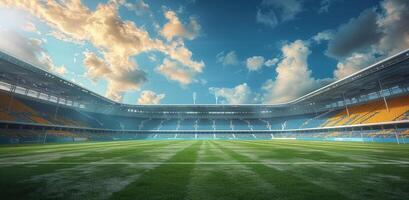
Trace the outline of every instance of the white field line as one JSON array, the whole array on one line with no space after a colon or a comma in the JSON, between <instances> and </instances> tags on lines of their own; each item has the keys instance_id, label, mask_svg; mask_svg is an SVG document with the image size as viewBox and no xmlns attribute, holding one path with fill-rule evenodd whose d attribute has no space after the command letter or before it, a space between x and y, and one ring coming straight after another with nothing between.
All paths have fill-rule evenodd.
<instances>
[{"instance_id":1,"label":"white field line","mask_svg":"<svg viewBox=\"0 0 409 200\"><path fill-rule=\"evenodd\" d=\"M404 161L382 162L322 162L316 161L294 162L165 162L119 162L114 162L0 162L0 165L85 165L83 164L91 165L409 165L409 161Z\"/></svg>"},{"instance_id":2,"label":"white field line","mask_svg":"<svg viewBox=\"0 0 409 200\"><path fill-rule=\"evenodd\" d=\"M404 151L408 149L391 149L378 147L372 148L367 148L364 146L359 146L361 147L355 146L334 146L319 144L306 144L294 143L270 142L259 142L239 141L234 141L235 144L247 144L261 146L270 147L274 148L275 147L283 148L290 147L306 149L313 149L326 150L330 151L334 149L349 149L357 151L357 150L362 151L367 151L371 152L374 150L383 150L391 152L394 151ZM247 145L246 147L243 148L247 148Z\"/></svg>"},{"instance_id":3,"label":"white field line","mask_svg":"<svg viewBox=\"0 0 409 200\"><path fill-rule=\"evenodd\" d=\"M252 143L264 144L275 145L273 144L284 145L290 145L309 146L330 147L352 148L357 148L361 149L363 148L368 149L372 149L393 150L409 150L408 146L402 145L398 146L397 144L390 144L390 145L379 143L374 143L370 142L362 143L357 142L355 143L347 143L335 142L313 141L301 141L303 142L297 141L298 142L290 141L286 142L277 140L276 141L270 140L266 141L255 141ZM247 141L241 141L244 142L249 142Z\"/></svg>"}]
</instances>

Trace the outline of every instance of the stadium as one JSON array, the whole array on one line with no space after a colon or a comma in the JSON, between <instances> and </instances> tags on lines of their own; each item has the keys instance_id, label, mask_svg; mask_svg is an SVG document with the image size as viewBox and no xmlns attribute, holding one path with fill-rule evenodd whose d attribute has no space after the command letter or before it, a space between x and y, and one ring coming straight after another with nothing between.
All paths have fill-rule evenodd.
<instances>
[{"instance_id":1,"label":"stadium","mask_svg":"<svg viewBox=\"0 0 409 200\"><path fill-rule=\"evenodd\" d=\"M334 168L356 168L357 173L365 174L364 168L374 165L381 170L392 170L395 175L384 179L393 182L394 177L407 177L408 153L409 147L397 145L409 143L409 50L406 50L349 76L287 103L275 105L133 105L117 103L62 78L42 70L4 53L1 54L1 144L56 144L49 146L29 146L14 148L9 146L1 148L2 154L2 177L16 178L27 167L39 168L45 165L57 168L83 164L98 165L133 165L127 157L119 159L117 154L132 155L131 151L150 152L153 156L131 158L145 165L159 165L148 173L159 173L145 178L148 182L119 196L127 198L141 195L135 191L149 190L154 200L166 194L165 199L178 199L182 194L166 193L182 187L177 181L179 174L195 165L201 165L205 168L211 168L215 165L236 165L240 163L263 173L268 167L263 165L291 165L311 165L320 164ZM269 160L271 155L263 155L263 151L270 149L275 152L281 152L280 157L269 161L256 157L235 152L235 148L244 149L240 151L258 151ZM307 195L305 190L290 198L295 198L299 195L314 199L319 197L334 198L338 195L329 190ZM396 198L408 195L407 179L402 179L402 184L390 189L398 190ZM19 189L7 184L10 179L3 179L2 186L6 195L16 195ZM290 149L301 146L305 154L300 162ZM159 159L166 150L179 152L167 160ZM285 183L282 187L289 189L303 182L294 177L296 183ZM315 143L310 141L333 141L356 142L343 144L333 143ZM44 192L52 197L69 194L70 188L58 194ZM336 155L326 155L322 151L335 151L346 151ZM379 193L372 191L369 197L384 199L394 196L371 196ZM289 172L276 172L279 179L285 179ZM248 198L262 198L254 190ZM199 153L206 154L201 162L196 160ZM304 186L306 190L323 187L312 184L314 186ZM345 157L346 152L356 156L357 160ZM84 143L77 145L57 145L56 143L73 143ZM153 182L154 178L165 178L165 182ZM220 158L219 153L226 153L231 158ZM101 197L89 190L86 195ZM102 155L98 149L108 149ZM58 153L61 149L69 149L64 153ZM103 143L93 143L101 141L118 141ZM10 175L8 168L13 168ZM57 153L57 157L49 155Z\"/></svg>"},{"instance_id":2,"label":"stadium","mask_svg":"<svg viewBox=\"0 0 409 200\"><path fill-rule=\"evenodd\" d=\"M384 200L409 199L409 57L408 2L399 0L367 1L283 1L273 0L251 1L185 1L159 2L115 0L18 1L0 0L0 199L51 199L234 200L365 199ZM192 93L193 103L185 99Z\"/></svg>"},{"instance_id":3,"label":"stadium","mask_svg":"<svg viewBox=\"0 0 409 200\"><path fill-rule=\"evenodd\" d=\"M176 140L180 139L195 140L260 140L283 139L341 141L408 143L409 137L409 90L409 49L374 64L360 71L287 103L272 105L251 104L247 105L201 105L197 104L187 105L132 105L117 103L62 78L42 70L6 54L1 53L1 86L2 104L1 127L4 131L0 141L7 144L20 143L35 143L93 141L138 140Z\"/></svg>"}]
</instances>

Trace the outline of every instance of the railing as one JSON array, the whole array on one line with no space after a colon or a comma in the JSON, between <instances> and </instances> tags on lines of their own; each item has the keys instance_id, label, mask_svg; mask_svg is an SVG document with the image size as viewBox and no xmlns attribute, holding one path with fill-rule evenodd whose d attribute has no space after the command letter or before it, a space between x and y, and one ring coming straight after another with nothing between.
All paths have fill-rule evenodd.
<instances>
[{"instance_id":1,"label":"railing","mask_svg":"<svg viewBox=\"0 0 409 200\"><path fill-rule=\"evenodd\" d=\"M193 130L149 130L126 130L112 129L94 128L73 126L57 125L53 125L33 123L29 123L9 121L0 120L0 128L6 129L39 130L50 130L73 131L85 131L107 133L216 133L260 133L301 133L316 132L337 131L341 131L348 130L352 131L359 130L372 130L395 129L400 128L409 129L409 120L393 121L389 122L375 123L364 124L348 125L341 126L323 127L312 128L296 129L274 130Z\"/></svg>"}]
</instances>

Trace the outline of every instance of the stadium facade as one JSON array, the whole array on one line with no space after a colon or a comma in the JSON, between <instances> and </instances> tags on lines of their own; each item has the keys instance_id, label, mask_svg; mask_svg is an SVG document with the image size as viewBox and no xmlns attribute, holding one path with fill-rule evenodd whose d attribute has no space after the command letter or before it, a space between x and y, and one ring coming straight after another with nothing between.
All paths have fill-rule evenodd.
<instances>
[{"instance_id":1,"label":"stadium facade","mask_svg":"<svg viewBox=\"0 0 409 200\"><path fill-rule=\"evenodd\" d=\"M409 49L408 49L365 68L349 76L311 92L301 97L286 103L272 105L260 104L230 105L203 104L187 105L132 105L115 102L54 74L47 72L36 66L0 51L0 143L30 143L65 142L91 140L169 139L288 139L354 141L369 142L375 141L404 143L409 142Z\"/></svg>"}]
</instances>

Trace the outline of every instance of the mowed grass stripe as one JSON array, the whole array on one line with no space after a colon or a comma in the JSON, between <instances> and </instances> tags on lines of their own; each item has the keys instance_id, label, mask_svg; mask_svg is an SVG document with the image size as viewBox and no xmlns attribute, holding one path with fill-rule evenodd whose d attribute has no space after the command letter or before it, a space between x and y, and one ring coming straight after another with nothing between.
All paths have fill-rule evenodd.
<instances>
[{"instance_id":1,"label":"mowed grass stripe","mask_svg":"<svg viewBox=\"0 0 409 200\"><path fill-rule=\"evenodd\" d=\"M64 149L54 153L69 156L33 164L22 163L11 167L0 166L0 199L53 199L58 194L65 199L94 199L109 198L113 192L112 198L139 199L302 199L306 196L310 199L336 199L331 195L337 195L341 198L352 199L407 199L409 195L409 168L406 160L409 156L408 150L400 148L395 150L392 145L387 149L382 149L384 145L380 143L381 151L376 151L376 144L370 144L374 151L364 151L366 144L359 148L332 147L330 142L319 143L300 141L210 141L163 140L159 141L135 141L99 143L94 146L85 147L84 151ZM31 159L38 159L40 155L52 155L53 152L44 153L36 146L36 152ZM351 161L348 156L360 158L367 157L371 160L359 159ZM43 145L48 152L53 145ZM120 186L112 188L111 182ZM80 155L73 155L79 152L85 153ZM307 193L317 193L315 196ZM84 170L89 172L82 174Z\"/></svg>"},{"instance_id":2,"label":"mowed grass stripe","mask_svg":"<svg viewBox=\"0 0 409 200\"><path fill-rule=\"evenodd\" d=\"M191 177L191 173L195 165L161 165L145 173L134 182L133 182L121 191L114 193L111 199L181 199L185 199L188 190L187 186ZM203 142L204 141L192 141L190 146L181 150L168 160L168 162L195 162L197 158L199 149Z\"/></svg>"},{"instance_id":3,"label":"mowed grass stripe","mask_svg":"<svg viewBox=\"0 0 409 200\"><path fill-rule=\"evenodd\" d=\"M131 142L125 141L120 142L105 142L87 143L87 145L83 145L82 143L78 143L69 145L63 145L60 147L54 144L46 144L41 146L44 147L40 149L38 145L34 145L30 148L26 146L22 147L25 150L21 152L20 147L16 147L11 148L7 147L7 151L2 151L1 152L2 148L0 148L0 158L7 157L24 156L38 154L54 153L57 152L70 151L72 152L78 150L80 151L85 150L97 150L102 148L115 147L121 147L129 145L136 145L140 144L143 145L155 143L161 143L172 142L170 141L129 141Z\"/></svg>"},{"instance_id":4,"label":"mowed grass stripe","mask_svg":"<svg viewBox=\"0 0 409 200\"><path fill-rule=\"evenodd\" d=\"M1 167L0 165L0 187L2 191L0 194L0 199L27 199L27 195L34 193L37 189L42 187L46 187L46 183L36 182L24 182L24 180L30 180L34 176L36 176L53 173L59 170L67 169L76 167L82 165L84 165L101 160L117 157L121 155L126 155L127 151L124 151L124 149L118 149L107 152L98 155L93 157L87 157L83 155L82 156L64 157L57 160L54 162L61 162L60 164L42 165L33 164L29 165L24 165ZM164 147L168 145L173 145L176 143L168 141L159 143L155 142L137 143L136 147L145 144L147 149L159 148ZM128 146L128 153L139 153L131 148L136 145ZM72 163L76 160L80 160L83 162L74 164L66 164L63 162ZM89 152L88 156L96 152ZM105 144L109 146L109 142Z\"/></svg>"},{"instance_id":5,"label":"mowed grass stripe","mask_svg":"<svg viewBox=\"0 0 409 200\"><path fill-rule=\"evenodd\" d=\"M161 142L147 142L141 143L139 142L126 144L112 144L108 142L104 145L99 143L92 147L84 147L69 149L61 149L54 151L50 151L45 153L43 152L34 152L30 154L25 154L17 156L8 156L0 157L0 162L15 161L23 161L28 160L31 162L36 162L41 161L41 158L47 159L47 157L53 157L53 155L61 155L61 157L73 157L69 155L79 154L83 153L88 155L93 153L97 154L106 151L111 152L115 150L125 149L128 148L141 147L159 144L172 144L175 142L166 141ZM84 154L80 156L85 156Z\"/></svg>"},{"instance_id":6,"label":"mowed grass stripe","mask_svg":"<svg viewBox=\"0 0 409 200\"><path fill-rule=\"evenodd\" d=\"M281 143L258 142L242 141L233 141L235 142L249 145L250 146L259 146L270 147L273 149L278 147L281 148L290 148L294 149L295 148L299 149L299 151L303 151L308 152L312 150L316 150L326 152L330 152L334 154L342 155L345 157L349 157L354 160L357 160L353 157L360 157L364 156L371 160L375 160L375 162L381 162L388 161L392 158L397 159L400 161L405 162L409 161L408 153L409 151L404 149L400 150L387 150L385 149L377 151L376 149L369 150L365 148L340 148L336 146L335 147L329 146L331 145L325 146L321 146L318 144L305 144L301 141L284 143L280 142ZM366 161L365 159L360 161Z\"/></svg>"},{"instance_id":7,"label":"mowed grass stripe","mask_svg":"<svg viewBox=\"0 0 409 200\"><path fill-rule=\"evenodd\" d=\"M335 190L347 198L354 199L406 199L409 195L409 173L407 165L401 164L396 160L401 158L397 158L395 154L391 154L389 159L396 163L392 165L379 165L373 162L367 163L359 163L348 165L340 163L336 165L306 165L270 166L279 169L303 180L320 186L326 188L331 191ZM368 152L363 152L358 150L354 150L355 153L363 157L367 156ZM331 153L335 151L340 151L336 148L329 147L326 148L325 152ZM406 153L403 158L407 158L409 155L407 151L402 151L402 153ZM388 154L388 150L378 154ZM233 143L242 143L240 142L234 141ZM276 151L273 147L271 151ZM230 147L228 144L224 146ZM349 152L344 153L349 154Z\"/></svg>"},{"instance_id":8,"label":"mowed grass stripe","mask_svg":"<svg viewBox=\"0 0 409 200\"><path fill-rule=\"evenodd\" d=\"M312 163L316 164L331 163L354 163L359 161L350 158L350 156L345 154L335 154L335 155L331 152L319 150L312 150L293 146L275 145L276 146L271 146L271 150L269 151L265 149L258 150L254 149L246 152L242 150L234 149L237 152L242 152L253 158L259 161L263 161L266 163L274 162L278 162L285 161L283 162L302 163ZM266 144L253 143L245 141L233 141L228 143L245 148L245 147L264 146ZM365 160L360 162L370 162Z\"/></svg>"},{"instance_id":9,"label":"mowed grass stripe","mask_svg":"<svg viewBox=\"0 0 409 200\"><path fill-rule=\"evenodd\" d=\"M311 167L295 167L286 169L297 176L301 177L305 180L313 181L323 186L337 191L352 199L407 199L409 196L409 173L408 166L399 164L393 165L378 165L372 162L367 164L363 163L356 165L345 165L323 166L316 165ZM332 142L328 142L325 152L342 152L351 155L351 151L356 155L378 159L380 158L394 162L399 163L399 160L405 159L408 160L409 154L408 150L402 149L402 145L388 144L392 147L396 147L398 150L390 149L379 152L367 152L360 149L344 150L340 151L338 147L331 146ZM298 142L314 147L316 143L302 142ZM363 149L367 145L376 149L377 144L364 144ZM382 148L386 144L378 144ZM395 153L399 150L399 154Z\"/></svg>"},{"instance_id":10,"label":"mowed grass stripe","mask_svg":"<svg viewBox=\"0 0 409 200\"><path fill-rule=\"evenodd\" d=\"M185 148L191 144L188 142L174 142L172 143L155 145L145 149L139 149L135 151L134 147L125 150L121 152L116 152L114 156L110 155L110 157L100 161L87 163L68 168L39 176L34 177L35 182L41 181L47 183L45 187L41 187L41 190L35 193L41 194L40 198L44 198L45 196L56 197L67 199L108 199L113 193L121 190L129 184L139 178L142 174L159 166L154 164L150 165L130 165L126 164L113 166L107 165L96 165L95 163L110 161L123 160L166 160L173 156L177 151L154 153L150 153L160 149L166 151L168 146L177 147L181 149ZM63 192L58 188L64 188Z\"/></svg>"},{"instance_id":11,"label":"mowed grass stripe","mask_svg":"<svg viewBox=\"0 0 409 200\"><path fill-rule=\"evenodd\" d=\"M64 143L60 144L56 143L40 144L26 144L8 145L0 146L0 154L3 154L12 153L18 152L25 153L23 152L41 151L53 150L70 148L71 149L87 147L87 146L94 147L100 145L104 146L110 144L118 144L131 143L131 141L106 141L104 142L95 142L73 143ZM143 141L136 141L139 142L145 142Z\"/></svg>"},{"instance_id":12,"label":"mowed grass stripe","mask_svg":"<svg viewBox=\"0 0 409 200\"><path fill-rule=\"evenodd\" d=\"M81 150L69 151L68 150L61 152L52 153L44 154L37 154L25 156L1 158L0 161L1 165L6 166L15 164L19 164L25 163L25 165L41 165L45 163L52 164L50 163L55 163L63 165L67 165L86 164L91 162L95 162L110 158L119 156L126 155L126 153L131 153L134 151L129 151L128 148L122 147L124 148L119 148L106 150L102 151L94 150L85 150L79 151ZM155 147L155 143L150 145L140 145L143 146L148 146Z\"/></svg>"},{"instance_id":13,"label":"mowed grass stripe","mask_svg":"<svg viewBox=\"0 0 409 200\"><path fill-rule=\"evenodd\" d=\"M246 162L253 161L252 159L235 151L223 146L219 141L213 141L219 148L236 160L242 163L247 166L264 180L274 186L276 192L272 198L275 199L309 199L313 200L320 199L346 199L346 197L340 194L335 190L330 190L320 186L304 180L291 174L286 171L280 171L266 165L246 165Z\"/></svg>"},{"instance_id":14,"label":"mowed grass stripe","mask_svg":"<svg viewBox=\"0 0 409 200\"><path fill-rule=\"evenodd\" d=\"M187 199L191 200L212 199L242 200L257 199L271 199L274 193L274 189L271 184L264 181L249 168L238 161L235 160L213 144L211 141L205 141L205 143L200 150L197 161L199 162L195 167L192 173L189 185L189 190ZM211 165L202 164L205 163L215 163Z\"/></svg>"}]
</instances>

